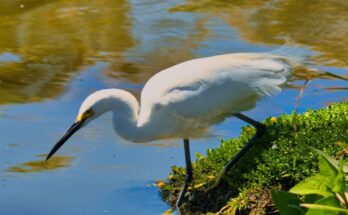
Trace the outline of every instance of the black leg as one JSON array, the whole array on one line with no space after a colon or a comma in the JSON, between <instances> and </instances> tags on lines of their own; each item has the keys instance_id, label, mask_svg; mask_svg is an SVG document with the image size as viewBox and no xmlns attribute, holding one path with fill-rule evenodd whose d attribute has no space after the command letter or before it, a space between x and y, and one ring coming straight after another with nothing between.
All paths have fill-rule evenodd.
<instances>
[{"instance_id":1,"label":"black leg","mask_svg":"<svg viewBox=\"0 0 348 215\"><path fill-rule=\"evenodd\" d=\"M192 176L193 176L192 172L192 168L190 154L189 139L184 139L185 160L186 162L186 175L185 182L181 191L178 199L176 203L176 207L179 208L182 202L188 187L188 185L192 180Z\"/></svg>"},{"instance_id":2,"label":"black leg","mask_svg":"<svg viewBox=\"0 0 348 215\"><path fill-rule=\"evenodd\" d=\"M215 188L219 185L221 181L223 176L230 170L232 166L236 164L241 157L250 149L251 145L252 142L258 138L262 137L265 132L266 128L264 125L242 114L238 113L236 114L232 114L236 117L250 124L256 128L256 132L255 134L245 145L238 153L238 154L231 159L224 168L222 172L220 174L216 179L213 185L209 187L206 191L208 191Z\"/></svg>"},{"instance_id":3,"label":"black leg","mask_svg":"<svg viewBox=\"0 0 348 215\"><path fill-rule=\"evenodd\" d=\"M256 132L255 134L245 145L238 153L235 157L232 158L224 168L223 172L224 174L228 172L234 164L236 164L239 159L248 151L251 146L251 143L256 139L262 137L265 132L265 126L262 124L242 114L238 113L236 114L232 114L236 117L250 124L256 128Z\"/></svg>"}]
</instances>

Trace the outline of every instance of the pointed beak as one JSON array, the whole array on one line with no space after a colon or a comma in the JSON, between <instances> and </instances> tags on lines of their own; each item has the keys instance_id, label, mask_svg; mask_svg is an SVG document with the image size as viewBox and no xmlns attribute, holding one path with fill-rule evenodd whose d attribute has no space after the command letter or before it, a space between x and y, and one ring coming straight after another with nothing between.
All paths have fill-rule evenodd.
<instances>
[{"instance_id":1,"label":"pointed beak","mask_svg":"<svg viewBox=\"0 0 348 215\"><path fill-rule=\"evenodd\" d=\"M63 145L75 132L81 128L85 120L84 119L73 123L72 125L64 135L54 146L49 153L46 158L46 161Z\"/></svg>"}]
</instances>

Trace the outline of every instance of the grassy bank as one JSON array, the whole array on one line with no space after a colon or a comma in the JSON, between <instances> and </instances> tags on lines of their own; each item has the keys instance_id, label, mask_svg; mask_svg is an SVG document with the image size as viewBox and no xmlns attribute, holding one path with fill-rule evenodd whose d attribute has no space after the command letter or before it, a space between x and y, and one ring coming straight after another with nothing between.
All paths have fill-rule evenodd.
<instances>
[{"instance_id":1,"label":"grassy bank","mask_svg":"<svg viewBox=\"0 0 348 215\"><path fill-rule=\"evenodd\" d=\"M208 192L204 192L212 180L221 170L224 166L242 147L252 136L255 131L252 127L244 127L239 137L235 139L223 140L219 148L207 150L207 156L197 155L197 159L193 164L194 178L182 208L184 214L205 213L214 212L220 214L252 214L277 213L270 195L271 189L287 190L303 179L318 172L318 155L310 148L313 147L322 150L335 158L346 152L348 141L348 102L343 102L316 111L310 110L302 114L281 115L280 117L270 117L263 122L267 128L266 134L260 139L254 142L252 147L240 161L230 171L223 179L221 186ZM159 184L163 198L173 206L184 182L185 168L173 166L172 172L164 183Z\"/></svg>"}]
</instances>

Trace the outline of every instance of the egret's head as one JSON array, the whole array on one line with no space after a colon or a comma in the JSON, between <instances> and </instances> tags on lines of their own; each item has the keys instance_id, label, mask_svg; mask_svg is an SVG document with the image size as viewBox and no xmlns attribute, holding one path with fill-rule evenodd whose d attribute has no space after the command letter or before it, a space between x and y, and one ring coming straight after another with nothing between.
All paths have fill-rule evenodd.
<instances>
[{"instance_id":1,"label":"egret's head","mask_svg":"<svg viewBox=\"0 0 348 215\"><path fill-rule=\"evenodd\" d=\"M115 111L115 107L119 106L118 102L122 97L121 98L122 93L125 93L121 90L117 89L107 89L103 90L100 90L95 92L87 97L83 102L80 107L79 112L75 121L75 122L84 121L83 126L87 124L106 112L111 111Z\"/></svg>"},{"instance_id":2,"label":"egret's head","mask_svg":"<svg viewBox=\"0 0 348 215\"><path fill-rule=\"evenodd\" d=\"M111 105L110 104L110 98L114 90L102 90L94 93L87 97L84 101L81 106L78 114L75 121L60 140L54 146L49 153L46 159L47 160L78 130L104 113L110 110Z\"/></svg>"}]
</instances>

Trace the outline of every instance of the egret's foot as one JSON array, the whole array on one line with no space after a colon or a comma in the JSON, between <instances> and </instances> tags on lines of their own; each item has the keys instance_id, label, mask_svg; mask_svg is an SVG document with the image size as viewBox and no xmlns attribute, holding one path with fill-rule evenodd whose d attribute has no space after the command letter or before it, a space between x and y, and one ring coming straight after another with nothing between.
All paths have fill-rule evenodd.
<instances>
[{"instance_id":1,"label":"egret's foot","mask_svg":"<svg viewBox=\"0 0 348 215\"><path fill-rule=\"evenodd\" d=\"M186 174L185 181L181 191L178 197L176 204L176 208L178 208L179 209L182 203L183 202L188 190L190 183L191 185L192 177L192 171L188 171Z\"/></svg>"},{"instance_id":2,"label":"egret's foot","mask_svg":"<svg viewBox=\"0 0 348 215\"><path fill-rule=\"evenodd\" d=\"M188 183L190 183L185 181L185 184L184 184L182 189L178 197L177 201L175 205L177 209L180 209L180 207L182 204L184 200L184 199L186 196L188 188Z\"/></svg>"},{"instance_id":3,"label":"egret's foot","mask_svg":"<svg viewBox=\"0 0 348 215\"><path fill-rule=\"evenodd\" d=\"M222 181L224 176L225 176L225 172L223 171L221 172L214 178L209 182L207 183L209 184L207 188L204 191L207 193L217 188L218 188Z\"/></svg>"}]
</instances>

